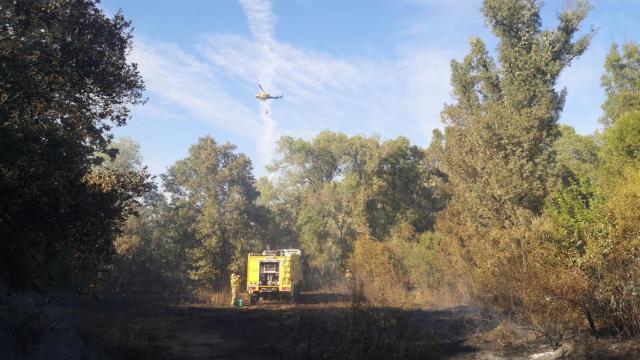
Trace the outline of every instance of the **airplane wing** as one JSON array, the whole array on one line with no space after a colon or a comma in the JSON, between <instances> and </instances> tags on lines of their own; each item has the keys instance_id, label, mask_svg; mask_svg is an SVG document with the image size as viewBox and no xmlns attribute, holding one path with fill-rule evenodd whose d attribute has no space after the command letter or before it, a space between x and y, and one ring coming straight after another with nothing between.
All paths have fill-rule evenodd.
<instances>
[{"instance_id":1,"label":"airplane wing","mask_svg":"<svg viewBox=\"0 0 640 360\"><path fill-rule=\"evenodd\" d=\"M266 92L265 91L259 83L258 85L259 87L262 92Z\"/></svg>"}]
</instances>

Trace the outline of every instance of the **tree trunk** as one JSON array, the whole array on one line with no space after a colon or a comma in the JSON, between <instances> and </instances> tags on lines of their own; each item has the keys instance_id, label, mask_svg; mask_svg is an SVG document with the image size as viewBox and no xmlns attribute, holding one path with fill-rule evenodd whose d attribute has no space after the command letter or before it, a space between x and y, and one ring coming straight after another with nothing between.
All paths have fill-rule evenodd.
<instances>
[{"instance_id":1,"label":"tree trunk","mask_svg":"<svg viewBox=\"0 0 640 360\"><path fill-rule=\"evenodd\" d=\"M588 307L584 307L583 311L588 322L592 335L594 335L595 336L597 331L595 325L592 315Z\"/></svg>"}]
</instances>

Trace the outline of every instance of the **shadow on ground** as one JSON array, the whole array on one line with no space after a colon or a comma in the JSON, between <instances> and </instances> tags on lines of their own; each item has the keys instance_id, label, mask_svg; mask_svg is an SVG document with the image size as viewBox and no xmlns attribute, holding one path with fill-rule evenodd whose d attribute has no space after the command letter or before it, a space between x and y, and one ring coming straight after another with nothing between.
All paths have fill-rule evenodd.
<instances>
[{"instance_id":1,"label":"shadow on ground","mask_svg":"<svg viewBox=\"0 0 640 360\"><path fill-rule=\"evenodd\" d=\"M549 354L539 340L528 341L515 324L507 322L500 323L470 307L460 307L438 310L367 307L352 303L347 295L317 292L304 294L297 305L273 302L238 309L202 304L186 303L194 299L170 299L151 293L107 297L96 303L88 303L86 298L72 296L41 304L40 310L27 309L23 306L12 307L21 311L8 313L9 304L0 304L0 353L7 359L243 359L450 359L461 360L484 359L528 359L533 354ZM640 345L631 341L621 342L614 339L598 338L567 344L572 349L565 359L640 359ZM22 304L35 303L21 298Z\"/></svg>"},{"instance_id":2,"label":"shadow on ground","mask_svg":"<svg viewBox=\"0 0 640 360\"><path fill-rule=\"evenodd\" d=\"M490 323L482 321L474 309L463 307L435 311L386 308L369 308L351 304L347 295L325 293L305 293L299 304L269 304L238 309L212 307L205 305L172 305L157 301L136 298L104 299L99 303L78 310L77 315L82 325L82 334L96 352L106 357L172 359L315 359L443 359L453 355L473 352L474 348L464 345L464 339L471 334L487 330Z\"/></svg>"},{"instance_id":3,"label":"shadow on ground","mask_svg":"<svg viewBox=\"0 0 640 360\"><path fill-rule=\"evenodd\" d=\"M346 303L350 302L350 296L346 294L326 292L309 292L307 293L302 293L300 299L299 303L308 305L315 304Z\"/></svg>"}]
</instances>

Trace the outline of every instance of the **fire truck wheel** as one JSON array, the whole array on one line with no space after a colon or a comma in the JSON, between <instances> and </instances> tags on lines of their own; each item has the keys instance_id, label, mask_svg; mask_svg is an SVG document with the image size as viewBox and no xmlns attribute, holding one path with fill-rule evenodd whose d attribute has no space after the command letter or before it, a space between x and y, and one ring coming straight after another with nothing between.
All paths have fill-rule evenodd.
<instances>
[{"instance_id":1,"label":"fire truck wheel","mask_svg":"<svg viewBox=\"0 0 640 360\"><path fill-rule=\"evenodd\" d=\"M250 305L255 305L257 304L259 300L259 296L255 295L250 295Z\"/></svg>"}]
</instances>

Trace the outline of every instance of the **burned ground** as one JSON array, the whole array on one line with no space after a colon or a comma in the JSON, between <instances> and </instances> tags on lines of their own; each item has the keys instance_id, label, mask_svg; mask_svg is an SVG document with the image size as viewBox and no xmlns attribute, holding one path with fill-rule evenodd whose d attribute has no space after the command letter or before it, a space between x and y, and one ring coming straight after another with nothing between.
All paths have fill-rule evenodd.
<instances>
[{"instance_id":1,"label":"burned ground","mask_svg":"<svg viewBox=\"0 0 640 360\"><path fill-rule=\"evenodd\" d=\"M81 320L84 335L98 352L109 356L139 358L144 353L167 359L239 359L262 358L278 359L309 358L442 358L446 352L463 351L462 342L451 342L446 349L440 346L439 337L445 333L431 329L451 329L463 336L475 326L464 319L464 311L407 311L385 308L368 308L351 304L346 296L327 293L303 294L301 303L294 305L290 304L268 303L239 309L215 307L208 304L168 304L162 300L154 301L133 298L109 299L77 310L77 315Z\"/></svg>"},{"instance_id":2,"label":"burned ground","mask_svg":"<svg viewBox=\"0 0 640 360\"><path fill-rule=\"evenodd\" d=\"M122 296L108 296L90 304L85 298L59 299L46 306L54 329L36 345L25 348L26 352L15 354L14 358L28 358L152 359L528 359L534 353L543 353L537 359L556 359L561 352L550 352L542 340L514 325L469 307L455 307L436 310L371 307L351 302L349 296L329 292L303 293L300 303L294 305L271 302L237 309L205 303L166 298L157 294L145 294ZM609 340L593 340L577 345L567 344L567 358L580 359L584 358L633 359L639 354L637 345Z\"/></svg>"}]
</instances>

